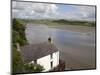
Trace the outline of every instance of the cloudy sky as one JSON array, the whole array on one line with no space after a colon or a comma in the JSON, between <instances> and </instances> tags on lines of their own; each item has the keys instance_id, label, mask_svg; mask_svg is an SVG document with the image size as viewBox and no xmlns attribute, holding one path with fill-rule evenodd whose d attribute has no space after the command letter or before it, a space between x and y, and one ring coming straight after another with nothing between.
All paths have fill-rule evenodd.
<instances>
[{"instance_id":1,"label":"cloudy sky","mask_svg":"<svg viewBox=\"0 0 100 75\"><path fill-rule=\"evenodd\" d=\"M13 1L12 4L12 17L16 18L29 19L65 19L78 20L82 20L95 21L95 13L96 15L95 10L95 6L87 6L73 5L69 5L65 4L67 5L62 4L64 5L60 4L55 4L41 3L25 2L19 2Z\"/></svg>"}]
</instances>

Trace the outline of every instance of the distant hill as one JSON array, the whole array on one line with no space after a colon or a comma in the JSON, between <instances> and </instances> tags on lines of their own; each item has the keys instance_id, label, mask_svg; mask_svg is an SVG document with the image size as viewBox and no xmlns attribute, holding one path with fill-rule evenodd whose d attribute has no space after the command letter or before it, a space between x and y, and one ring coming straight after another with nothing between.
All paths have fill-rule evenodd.
<instances>
[{"instance_id":1,"label":"distant hill","mask_svg":"<svg viewBox=\"0 0 100 75\"><path fill-rule=\"evenodd\" d=\"M85 26L96 27L96 22L94 21L81 21L75 20L77 21L73 20L69 20L61 19L57 20L45 19L34 20L30 19L18 19L21 21L25 23L36 23L40 24L53 25L78 25Z\"/></svg>"}]
</instances>

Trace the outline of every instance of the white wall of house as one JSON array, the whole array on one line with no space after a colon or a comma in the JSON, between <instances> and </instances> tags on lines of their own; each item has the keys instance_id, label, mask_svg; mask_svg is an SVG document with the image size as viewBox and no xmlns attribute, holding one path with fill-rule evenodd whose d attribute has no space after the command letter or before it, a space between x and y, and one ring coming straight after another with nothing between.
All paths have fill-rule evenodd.
<instances>
[{"instance_id":1,"label":"white wall of house","mask_svg":"<svg viewBox=\"0 0 100 75\"><path fill-rule=\"evenodd\" d=\"M59 63L59 51L54 53L53 54L53 61L52 59L53 63L53 67L56 67Z\"/></svg>"},{"instance_id":2,"label":"white wall of house","mask_svg":"<svg viewBox=\"0 0 100 75\"><path fill-rule=\"evenodd\" d=\"M44 71L44 72L50 70L50 55L46 55L48 56L45 56L37 60L37 63L43 66L45 70Z\"/></svg>"},{"instance_id":3,"label":"white wall of house","mask_svg":"<svg viewBox=\"0 0 100 75\"><path fill-rule=\"evenodd\" d=\"M53 61L53 68L57 66L59 63L59 51L58 51L54 53L53 53L52 57L53 55L52 60L50 55L45 56L41 58L37 59L37 64L38 64L42 65L45 69L43 72L51 70L51 61ZM34 61L33 61L30 63L34 63Z\"/></svg>"}]
</instances>

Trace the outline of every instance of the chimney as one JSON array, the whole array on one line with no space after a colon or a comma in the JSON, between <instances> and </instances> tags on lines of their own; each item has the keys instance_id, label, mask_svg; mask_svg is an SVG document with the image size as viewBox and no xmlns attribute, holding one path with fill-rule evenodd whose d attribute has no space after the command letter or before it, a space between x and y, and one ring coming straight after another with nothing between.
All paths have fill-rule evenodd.
<instances>
[{"instance_id":1,"label":"chimney","mask_svg":"<svg viewBox=\"0 0 100 75\"><path fill-rule=\"evenodd\" d=\"M20 47L19 43L16 43L17 51L20 51Z\"/></svg>"},{"instance_id":2,"label":"chimney","mask_svg":"<svg viewBox=\"0 0 100 75\"><path fill-rule=\"evenodd\" d=\"M48 40L49 43L52 43L51 37L49 37Z\"/></svg>"}]
</instances>

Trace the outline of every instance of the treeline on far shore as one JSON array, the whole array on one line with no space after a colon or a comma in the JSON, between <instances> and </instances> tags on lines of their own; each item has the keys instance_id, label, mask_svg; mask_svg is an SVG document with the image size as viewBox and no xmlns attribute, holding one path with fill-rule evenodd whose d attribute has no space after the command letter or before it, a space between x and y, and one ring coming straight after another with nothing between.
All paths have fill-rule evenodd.
<instances>
[{"instance_id":1,"label":"treeline on far shore","mask_svg":"<svg viewBox=\"0 0 100 75\"><path fill-rule=\"evenodd\" d=\"M55 20L52 22L57 22L57 23L62 24L75 25L82 25L95 27L96 26L95 22L85 21L72 21L66 20L60 19L62 20Z\"/></svg>"},{"instance_id":2,"label":"treeline on far shore","mask_svg":"<svg viewBox=\"0 0 100 75\"><path fill-rule=\"evenodd\" d=\"M77 20L71 20L59 19L57 20L53 19L55 20L49 19L18 19L24 23L33 23L40 24L53 25L76 25L83 26L96 27L96 21L83 21L79 20L81 21Z\"/></svg>"}]
</instances>

